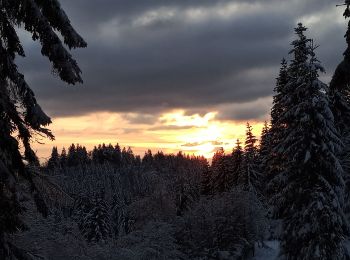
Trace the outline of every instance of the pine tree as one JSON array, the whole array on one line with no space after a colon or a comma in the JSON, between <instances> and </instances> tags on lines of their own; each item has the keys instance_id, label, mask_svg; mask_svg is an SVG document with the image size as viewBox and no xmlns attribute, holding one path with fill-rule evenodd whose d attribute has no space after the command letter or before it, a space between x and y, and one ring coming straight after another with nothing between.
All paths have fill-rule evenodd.
<instances>
[{"instance_id":1,"label":"pine tree","mask_svg":"<svg viewBox=\"0 0 350 260\"><path fill-rule=\"evenodd\" d=\"M6 205L6 221L0 221L0 259L24 258L28 256L8 241L7 234L19 229L22 225L18 219L19 209L17 199L14 193L16 184L12 181L14 176L24 177L30 180L31 176L26 170L19 147L21 141L24 152L23 158L31 165L39 165L38 160L30 144L34 133L38 133L53 140L53 134L45 127L51 123L50 119L42 110L37 102L34 94L25 80L24 76L19 71L15 61L16 57L25 56L23 48L16 31L17 25L32 34L33 40L39 40L42 47L41 52L44 56L47 56L53 65L53 69L62 80L70 84L74 84L82 81L80 76L81 72L77 64L65 47L57 33L61 34L65 43L69 48L86 47L86 43L75 31L71 25L69 20L57 0L46 1L40 0L33 1L29 0L1 0L0 6L0 116L0 201ZM31 182L34 190L34 183Z\"/></svg>"},{"instance_id":2,"label":"pine tree","mask_svg":"<svg viewBox=\"0 0 350 260\"><path fill-rule=\"evenodd\" d=\"M261 187L261 178L259 170L258 155L258 150L256 145L257 139L254 135L252 131L252 127L248 122L247 124L246 137L244 151L244 155L241 170L238 177L238 185L244 189L249 190L260 193Z\"/></svg>"},{"instance_id":3,"label":"pine tree","mask_svg":"<svg viewBox=\"0 0 350 260\"><path fill-rule=\"evenodd\" d=\"M47 164L48 169L53 170L54 170L58 168L59 168L60 164L60 158L59 156L57 147L53 147L52 150L51 155L48 161L48 166Z\"/></svg>"},{"instance_id":4,"label":"pine tree","mask_svg":"<svg viewBox=\"0 0 350 260\"><path fill-rule=\"evenodd\" d=\"M77 166L79 162L78 157L77 150L75 144L71 144L71 146L69 146L68 150L67 161L67 165L70 167Z\"/></svg>"},{"instance_id":5,"label":"pine tree","mask_svg":"<svg viewBox=\"0 0 350 260\"><path fill-rule=\"evenodd\" d=\"M211 166L213 176L212 183L213 187L216 192L225 192L231 189L233 185L233 170L232 157L228 155L226 155L222 147L221 149L216 152L213 157L212 164L212 168Z\"/></svg>"},{"instance_id":6,"label":"pine tree","mask_svg":"<svg viewBox=\"0 0 350 260\"><path fill-rule=\"evenodd\" d=\"M350 22L349 20L348 29L345 36L347 45L347 49L344 53L344 59L337 67L329 86L331 101L331 108L335 118L335 125L341 136L344 145L343 149L339 153L339 155L344 172L344 179L346 188L345 191L345 200L344 211L350 218L350 122L350 58ZM343 15L347 20L350 16L350 3L346 0L346 9Z\"/></svg>"},{"instance_id":7,"label":"pine tree","mask_svg":"<svg viewBox=\"0 0 350 260\"><path fill-rule=\"evenodd\" d=\"M350 20L349 22L347 31L345 35L347 46L347 48L343 55L344 55L344 59L337 67L330 83L331 107L335 118L335 122L338 129L342 135L349 135L350 129L349 121L350 119ZM346 0L346 9L343 15L346 19L350 18L350 3Z\"/></svg>"},{"instance_id":8,"label":"pine tree","mask_svg":"<svg viewBox=\"0 0 350 260\"><path fill-rule=\"evenodd\" d=\"M277 174L282 170L284 160L276 147L283 141L283 137L285 129L285 124L281 120L282 115L284 114L287 109L288 104L286 102L285 96L288 94L286 85L287 85L289 79L288 72L288 66L287 61L283 58L281 65L278 78L276 80L276 86L274 89L273 105L271 111L271 127L269 131L270 141L270 150L267 156L266 161L266 167L265 171L266 181L267 184L265 190L265 194L270 197L279 192L280 187L278 183L272 181Z\"/></svg>"},{"instance_id":9,"label":"pine tree","mask_svg":"<svg viewBox=\"0 0 350 260\"><path fill-rule=\"evenodd\" d=\"M242 172L244 152L239 139L237 139L235 148L233 149L232 156L233 174L233 185L236 186L238 185L238 180L241 173Z\"/></svg>"},{"instance_id":10,"label":"pine tree","mask_svg":"<svg viewBox=\"0 0 350 260\"><path fill-rule=\"evenodd\" d=\"M67 166L67 153L65 147L63 147L61 152L60 159L60 164L61 168L66 168Z\"/></svg>"},{"instance_id":11,"label":"pine tree","mask_svg":"<svg viewBox=\"0 0 350 260\"><path fill-rule=\"evenodd\" d=\"M209 166L208 162L207 161L203 167L201 174L201 194L204 195L211 195L213 192L212 173Z\"/></svg>"},{"instance_id":12,"label":"pine tree","mask_svg":"<svg viewBox=\"0 0 350 260\"><path fill-rule=\"evenodd\" d=\"M142 159L142 163L143 167L145 167L147 169L151 169L153 166L153 160L154 160L151 150L148 150L145 154L143 158Z\"/></svg>"},{"instance_id":13,"label":"pine tree","mask_svg":"<svg viewBox=\"0 0 350 260\"><path fill-rule=\"evenodd\" d=\"M100 198L96 198L96 199L92 201L92 206L88 213L84 215L81 227L82 232L86 239L90 242L94 242L94 243L102 241L106 241L111 235L111 228L110 224L111 222L109 208L107 204L104 200Z\"/></svg>"},{"instance_id":14,"label":"pine tree","mask_svg":"<svg viewBox=\"0 0 350 260\"><path fill-rule=\"evenodd\" d=\"M259 147L259 160L261 172L266 172L268 156L269 156L271 148L271 137L270 128L267 122L265 120L264 125L264 126L262 130L261 135Z\"/></svg>"},{"instance_id":15,"label":"pine tree","mask_svg":"<svg viewBox=\"0 0 350 260\"><path fill-rule=\"evenodd\" d=\"M113 161L117 167L120 167L121 163L121 149L118 143L114 148L114 152Z\"/></svg>"},{"instance_id":16,"label":"pine tree","mask_svg":"<svg viewBox=\"0 0 350 260\"><path fill-rule=\"evenodd\" d=\"M307 39L304 33L306 29L301 23L295 30L298 39L292 42L293 48L291 52L294 56L289 69L289 80L286 86L288 91L283 98L288 105L288 109L282 114L281 121L286 127L282 143L277 147L282 155L285 162L282 171L276 177L282 185L281 193L275 194L271 204L275 206L277 216L281 216L283 220L283 231L281 245L281 256L287 259L345 259L346 251L344 244L344 240L347 233L347 224L342 209L342 192L343 188L342 169L335 154L342 144L339 138L339 134L334 126L334 119L329 106L329 102L326 92L328 87L318 79L319 72L323 70L315 56L312 40Z\"/></svg>"}]
</instances>

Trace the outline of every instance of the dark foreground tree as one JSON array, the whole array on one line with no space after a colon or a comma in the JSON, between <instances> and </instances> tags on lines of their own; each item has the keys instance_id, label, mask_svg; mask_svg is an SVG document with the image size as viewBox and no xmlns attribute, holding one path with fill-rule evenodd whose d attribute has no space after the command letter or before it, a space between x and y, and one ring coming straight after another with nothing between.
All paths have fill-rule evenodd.
<instances>
[{"instance_id":1,"label":"dark foreground tree","mask_svg":"<svg viewBox=\"0 0 350 260\"><path fill-rule=\"evenodd\" d=\"M350 122L350 53L350 22L349 22L347 31L345 35L347 45L347 49L344 53L344 59L337 67L330 84L331 107L335 118L335 124L341 136L344 146L339 154L344 172L344 179L346 187L345 194L345 212L349 220L350 210ZM346 9L343 15L346 19L350 18L350 1L346 0Z\"/></svg>"},{"instance_id":2,"label":"dark foreground tree","mask_svg":"<svg viewBox=\"0 0 350 260\"><path fill-rule=\"evenodd\" d=\"M18 217L21 210L16 196L17 178L26 178L35 190L34 184L31 180L32 176L26 168L24 161L31 165L38 165L38 160L30 146L31 138L36 134L53 139L52 133L45 127L51 123L50 119L42 110L38 104L33 92L26 82L24 77L18 70L15 60L16 56L25 56L24 51L15 29L21 27L31 33L33 40L39 40L42 47L41 53L49 58L53 66L53 71L64 81L70 84L82 82L78 65L64 45L65 43L69 48L86 47L86 43L75 31L71 25L69 20L57 0L0 0L0 7L0 140L0 252L0 259L11 259L15 257L19 259L28 259L29 256L9 242L7 238L8 234L20 229L23 225ZM64 41L63 44L56 32L60 33ZM23 156L18 148L23 145Z\"/></svg>"},{"instance_id":3,"label":"dark foreground tree","mask_svg":"<svg viewBox=\"0 0 350 260\"><path fill-rule=\"evenodd\" d=\"M283 220L283 231L281 245L281 255L286 259L345 259L347 252L344 242L347 231L347 225L342 208L344 183L342 176L342 169L336 155L342 144L334 124L334 119L330 109L327 94L327 86L318 79L318 73L323 70L315 56L312 41L306 38L304 34L306 28L299 24L295 31L298 38L292 43L293 47L291 52L294 56L289 69L289 80L287 84L288 94L284 97L289 104L288 108L282 115L281 121L286 125L283 141L278 147L285 161L282 171L277 177L282 184L281 192L275 195L273 202Z\"/></svg>"}]
</instances>

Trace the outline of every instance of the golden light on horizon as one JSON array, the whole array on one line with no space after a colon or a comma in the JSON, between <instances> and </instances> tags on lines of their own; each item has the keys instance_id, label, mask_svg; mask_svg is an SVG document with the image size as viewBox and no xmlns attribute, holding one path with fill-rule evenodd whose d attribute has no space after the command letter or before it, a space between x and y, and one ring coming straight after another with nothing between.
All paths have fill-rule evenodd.
<instances>
[{"instance_id":1,"label":"golden light on horizon","mask_svg":"<svg viewBox=\"0 0 350 260\"><path fill-rule=\"evenodd\" d=\"M187 115L185 110L176 110L167 113L161 114L154 124L136 123L132 123L127 120L123 114L103 112L90 114L76 117L68 117L54 118L53 123L50 127L56 136L56 140L52 142L46 139L44 145L34 144L34 148L43 162L49 156L53 146L57 146L61 149L68 146L73 143L77 143L86 146L89 151L96 145L104 143L107 144L112 143L114 146L117 142L122 146L128 147L129 146L133 149L134 153L142 156L147 149L151 149L153 152L162 151L166 153L175 153L182 151L187 154L202 155L210 159L219 147L223 147L227 153L230 153L237 138L244 140L246 128L246 121L223 121L216 119L217 112L211 111L203 115L197 114ZM264 122L255 122L250 122L253 126L255 135L259 136Z\"/></svg>"}]
</instances>

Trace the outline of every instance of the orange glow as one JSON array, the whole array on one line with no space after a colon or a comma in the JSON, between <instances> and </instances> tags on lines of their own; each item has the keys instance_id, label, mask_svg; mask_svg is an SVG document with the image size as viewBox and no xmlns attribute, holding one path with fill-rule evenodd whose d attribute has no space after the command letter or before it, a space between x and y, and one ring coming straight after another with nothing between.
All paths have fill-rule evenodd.
<instances>
[{"instance_id":1,"label":"orange glow","mask_svg":"<svg viewBox=\"0 0 350 260\"><path fill-rule=\"evenodd\" d=\"M67 148L72 143L78 143L85 146L90 150L95 145L102 143L110 143L114 144L118 143L122 146L129 146L133 148L134 153L142 156L147 149L151 149L154 153L160 150L167 153L175 153L182 151L189 154L202 155L210 159L217 148L222 147L229 153L232 149L237 138L244 140L246 126L246 122L222 121L216 119L217 111L209 112L202 116L198 114L188 115L182 110L179 110L162 114L155 123L151 125L143 124L131 124L122 114L102 112L103 113L94 113L78 117L53 118L53 123L50 127L56 136L56 140L52 142L46 139L44 145L34 144L34 149L36 150L41 161L45 161L50 154L52 146L57 146L61 150L63 146ZM259 136L263 126L263 122L250 122L254 128L254 134Z\"/></svg>"}]
</instances>

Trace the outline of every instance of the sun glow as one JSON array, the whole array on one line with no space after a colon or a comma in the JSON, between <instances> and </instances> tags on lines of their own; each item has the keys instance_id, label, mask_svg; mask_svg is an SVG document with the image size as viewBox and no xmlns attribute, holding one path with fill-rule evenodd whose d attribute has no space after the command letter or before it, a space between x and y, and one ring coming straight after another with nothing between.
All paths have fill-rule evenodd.
<instances>
[{"instance_id":1,"label":"sun glow","mask_svg":"<svg viewBox=\"0 0 350 260\"><path fill-rule=\"evenodd\" d=\"M147 149L151 149L153 152L162 151L166 153L175 153L182 151L187 154L202 155L210 159L219 148L223 147L228 154L231 151L237 138L244 140L246 127L246 122L240 121L223 121L217 119L217 112L211 111L203 115L197 114L189 114L182 110L177 110L159 115L154 122L150 123L140 122L137 123L129 121L125 115L120 113L94 113L78 117L54 118L51 128L56 136L56 140L52 142L47 140L45 145L34 144L34 147L43 161L49 156L52 146L58 146L61 150L63 146L67 148L72 143L78 143L85 146L90 150L95 145L102 143L110 143L114 144L118 143L122 146L129 146L133 148L134 153L142 156ZM263 126L263 122L250 122L254 128L254 134L259 136Z\"/></svg>"}]
</instances>

